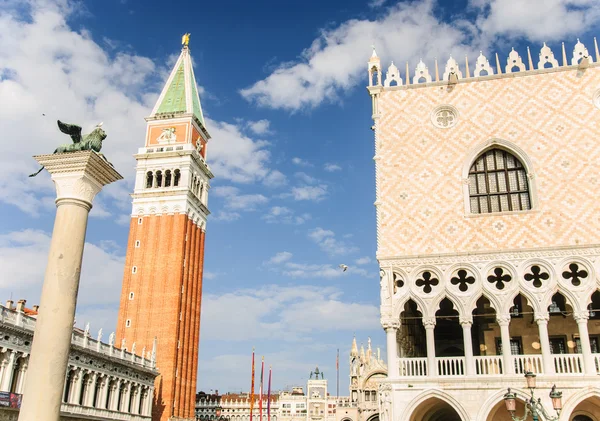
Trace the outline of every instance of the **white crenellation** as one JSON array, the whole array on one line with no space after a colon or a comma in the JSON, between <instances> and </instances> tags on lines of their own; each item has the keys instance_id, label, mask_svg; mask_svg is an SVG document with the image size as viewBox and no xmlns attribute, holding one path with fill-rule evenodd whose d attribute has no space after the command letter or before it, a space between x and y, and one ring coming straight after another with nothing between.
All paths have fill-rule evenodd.
<instances>
[{"instance_id":1,"label":"white crenellation","mask_svg":"<svg viewBox=\"0 0 600 421\"><path fill-rule=\"evenodd\" d=\"M547 46L545 41L539 55L538 69L542 69L546 68L546 64L550 64L551 68L555 68L559 67L558 61L554 56L554 54L551 49Z\"/></svg>"},{"instance_id":2,"label":"white crenellation","mask_svg":"<svg viewBox=\"0 0 600 421\"><path fill-rule=\"evenodd\" d=\"M507 64L505 68L505 73L513 73L514 67L518 68L518 71L522 72L526 71L526 68L521 57L515 49L514 51L514 47L509 54L507 60Z\"/></svg>"},{"instance_id":3,"label":"white crenellation","mask_svg":"<svg viewBox=\"0 0 600 421\"><path fill-rule=\"evenodd\" d=\"M384 86L388 87L392 86L398 86L402 85L402 79L400 78L399 69L395 66L393 62L392 62L387 71L386 76L384 83ZM391 84L395 82L395 85Z\"/></svg>"},{"instance_id":4,"label":"white crenellation","mask_svg":"<svg viewBox=\"0 0 600 421\"><path fill-rule=\"evenodd\" d=\"M462 73L456 60L450 56L450 57L446 64L445 69L443 76L443 81L448 81L450 77L451 73L452 74L456 75L458 79L462 79L463 77Z\"/></svg>"},{"instance_id":5,"label":"white crenellation","mask_svg":"<svg viewBox=\"0 0 600 421\"><path fill-rule=\"evenodd\" d=\"M480 50L480 54L477 59L475 64L474 77L493 75L494 73L493 69L492 68L489 63L488 59L483 55L481 51ZM486 72L483 75L482 72Z\"/></svg>"},{"instance_id":6,"label":"white crenellation","mask_svg":"<svg viewBox=\"0 0 600 421\"><path fill-rule=\"evenodd\" d=\"M422 60L420 60L415 69L415 71L413 79L413 84L425 83L429 83L432 82L432 79L427 66L426 65Z\"/></svg>"},{"instance_id":7,"label":"white crenellation","mask_svg":"<svg viewBox=\"0 0 600 421\"><path fill-rule=\"evenodd\" d=\"M571 65L578 65L580 61L584 58L587 58L591 64L593 60L584 44L579 41L581 40L578 39L573 51L573 55L571 63Z\"/></svg>"},{"instance_id":8,"label":"white crenellation","mask_svg":"<svg viewBox=\"0 0 600 421\"><path fill-rule=\"evenodd\" d=\"M564 43L562 43L562 52L563 62L561 66L550 47L544 42L540 50L537 66L534 65L529 48L527 46L527 58L529 65L529 69L520 54L513 48L508 55L504 69L500 68L500 58L496 53L496 70L490 63L486 56L481 51L476 61L473 73L468 72L468 57L466 57L466 75L463 74L458 63L454 58L450 57L445 66L443 76L439 78L436 59L435 78L430 73L427 65L422 59L418 62L411 80L408 71L408 62L406 79L404 85L406 87L418 84L428 84L433 82L456 83L460 80L465 81L481 77L503 77L503 69L505 74L535 71L553 71L553 69L564 69L578 65L580 70L585 69L589 64L598 62L600 55L600 51L596 55L595 61L583 43L578 39L573 50L573 56L568 63ZM388 69L383 86L381 82L381 73L380 58L374 53L369 62L369 88L371 95L375 97L381 92L381 88L389 88L403 85L398 68L392 63ZM597 51L597 42L594 40L594 46ZM584 63L580 63L584 57Z\"/></svg>"}]
</instances>

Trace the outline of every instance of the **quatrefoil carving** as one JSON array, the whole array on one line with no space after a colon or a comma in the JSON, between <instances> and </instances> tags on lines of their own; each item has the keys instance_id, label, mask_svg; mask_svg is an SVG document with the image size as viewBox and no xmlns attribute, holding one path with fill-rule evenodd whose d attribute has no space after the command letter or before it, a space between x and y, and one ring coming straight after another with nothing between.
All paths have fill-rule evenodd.
<instances>
[{"instance_id":1,"label":"quatrefoil carving","mask_svg":"<svg viewBox=\"0 0 600 421\"><path fill-rule=\"evenodd\" d=\"M576 286L580 286L582 279L588 278L588 272L584 269L579 270L579 265L576 263L571 263L569 266L569 270L562 273L563 278L571 281L572 285Z\"/></svg>"},{"instance_id":2,"label":"quatrefoil carving","mask_svg":"<svg viewBox=\"0 0 600 421\"><path fill-rule=\"evenodd\" d=\"M467 291L469 284L475 284L475 278L470 275L469 276L467 270L461 269L457 272L457 276L451 278L451 283L454 285L458 285L458 289L463 292Z\"/></svg>"},{"instance_id":3,"label":"quatrefoil carving","mask_svg":"<svg viewBox=\"0 0 600 421\"><path fill-rule=\"evenodd\" d=\"M534 287L539 288L542 286L542 281L549 280L550 276L547 272L543 272L540 266L534 265L530 268L530 272L524 275L524 279L527 281L532 282Z\"/></svg>"},{"instance_id":4,"label":"quatrefoil carving","mask_svg":"<svg viewBox=\"0 0 600 421\"><path fill-rule=\"evenodd\" d=\"M427 294L428 294L432 291L432 287L437 285L439 284L439 280L433 276L431 272L427 271L423 272L423 273L421 278L417 279L416 284L416 286L421 287L423 288L423 292Z\"/></svg>"},{"instance_id":5,"label":"quatrefoil carving","mask_svg":"<svg viewBox=\"0 0 600 421\"><path fill-rule=\"evenodd\" d=\"M512 278L509 273L504 273L504 268L498 267L494 269L493 275L489 275L487 279L489 283L495 283L496 288L500 290L504 289L506 283L510 282Z\"/></svg>"}]
</instances>

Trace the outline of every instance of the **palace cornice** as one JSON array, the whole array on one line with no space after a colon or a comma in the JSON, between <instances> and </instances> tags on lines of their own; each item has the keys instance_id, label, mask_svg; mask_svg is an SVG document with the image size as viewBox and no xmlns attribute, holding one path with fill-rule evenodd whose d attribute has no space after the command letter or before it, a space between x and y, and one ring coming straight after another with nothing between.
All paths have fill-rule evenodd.
<instances>
[{"instance_id":1,"label":"palace cornice","mask_svg":"<svg viewBox=\"0 0 600 421\"><path fill-rule=\"evenodd\" d=\"M125 360L119 358L97 353L94 350L82 348L78 346L72 345L69 356L69 365L75 368L88 369L108 375L116 376L126 380L145 382L148 385L152 385L159 372L149 367L142 367L138 365L130 364ZM106 367L105 361L110 362L110 366ZM115 348L115 353L119 354L120 350Z\"/></svg>"},{"instance_id":2,"label":"palace cornice","mask_svg":"<svg viewBox=\"0 0 600 421\"><path fill-rule=\"evenodd\" d=\"M515 260L537 258L550 258L554 257L559 258L573 255L584 256L595 256L600 255L600 245L590 245L586 246L569 246L546 248L538 248L515 250L509 250L493 252L488 251L461 253L455 253L424 255L398 256L377 256L380 266L394 266L398 265L409 266L427 264L450 264L508 259Z\"/></svg>"}]
</instances>

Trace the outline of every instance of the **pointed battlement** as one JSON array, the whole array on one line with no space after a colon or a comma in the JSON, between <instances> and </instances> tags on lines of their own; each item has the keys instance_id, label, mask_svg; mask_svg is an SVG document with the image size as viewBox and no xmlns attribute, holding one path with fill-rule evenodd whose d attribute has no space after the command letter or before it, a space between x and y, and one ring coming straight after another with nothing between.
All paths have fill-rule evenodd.
<instances>
[{"instance_id":1,"label":"pointed battlement","mask_svg":"<svg viewBox=\"0 0 600 421\"><path fill-rule=\"evenodd\" d=\"M388 68L382 83L382 77L381 62L374 49L368 64L369 83L368 88L372 95L376 94L383 89L406 87L414 88L438 84L451 85L504 77L513 77L536 73L571 70L583 70L591 66L598 66L600 61L600 54L596 38L594 38L594 58L583 43L578 39L571 53L568 57L565 46L562 42L562 62L561 64L550 47L545 42L539 52L537 63L533 61L530 49L527 47L526 65L522 56L513 48L506 58L504 66L496 52L495 57L495 69L490 63L489 59L481 51L477 58L472 73L469 64L469 60L466 56L463 65L451 56L443 67L441 79L437 58L432 71L423 60L419 61L411 74L408 61L403 76L393 61Z\"/></svg>"}]
</instances>

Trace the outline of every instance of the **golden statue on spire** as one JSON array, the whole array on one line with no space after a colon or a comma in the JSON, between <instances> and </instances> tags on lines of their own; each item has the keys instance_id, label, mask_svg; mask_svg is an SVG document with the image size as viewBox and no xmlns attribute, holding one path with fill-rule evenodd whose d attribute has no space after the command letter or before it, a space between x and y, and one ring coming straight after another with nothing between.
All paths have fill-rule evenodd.
<instances>
[{"instance_id":1,"label":"golden statue on spire","mask_svg":"<svg viewBox=\"0 0 600 421\"><path fill-rule=\"evenodd\" d=\"M182 37L182 45L186 47L189 45L190 33L185 33Z\"/></svg>"}]
</instances>

